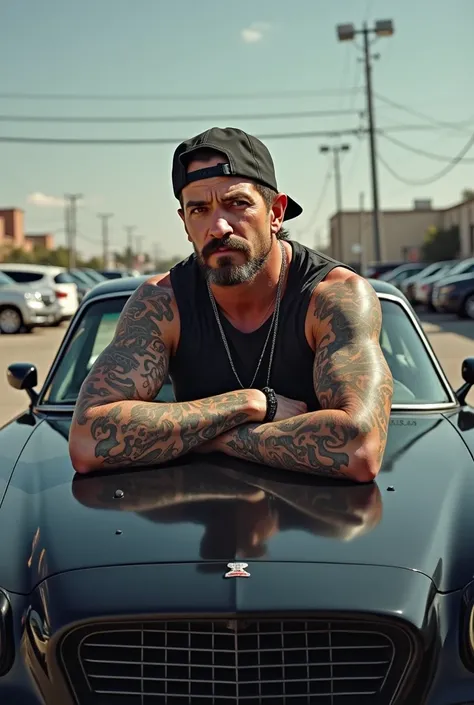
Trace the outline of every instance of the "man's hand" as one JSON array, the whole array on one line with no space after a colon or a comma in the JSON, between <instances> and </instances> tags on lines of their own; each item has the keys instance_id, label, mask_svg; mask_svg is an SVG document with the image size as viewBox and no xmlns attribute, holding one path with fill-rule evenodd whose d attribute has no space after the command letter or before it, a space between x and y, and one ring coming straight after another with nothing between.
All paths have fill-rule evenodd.
<instances>
[{"instance_id":1,"label":"man's hand","mask_svg":"<svg viewBox=\"0 0 474 705\"><path fill-rule=\"evenodd\" d=\"M276 395L278 403L276 415L273 421L276 422L285 420L308 412L306 403L287 398L280 395Z\"/></svg>"},{"instance_id":2,"label":"man's hand","mask_svg":"<svg viewBox=\"0 0 474 705\"><path fill-rule=\"evenodd\" d=\"M276 417L275 415L274 422L282 421L299 416L308 412L306 403L287 398L281 395L276 395L278 403ZM198 453L225 452L227 446L227 442L231 440L232 436L232 432L224 433L209 441L195 448L194 452ZM266 424L260 424L262 428Z\"/></svg>"}]
</instances>

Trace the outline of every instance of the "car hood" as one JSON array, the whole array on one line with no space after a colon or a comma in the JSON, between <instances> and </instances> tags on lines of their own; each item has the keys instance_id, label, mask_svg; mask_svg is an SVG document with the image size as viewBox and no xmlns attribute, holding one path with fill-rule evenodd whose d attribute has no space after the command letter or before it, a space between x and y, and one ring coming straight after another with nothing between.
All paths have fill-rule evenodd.
<instances>
[{"instance_id":1,"label":"car hood","mask_svg":"<svg viewBox=\"0 0 474 705\"><path fill-rule=\"evenodd\" d=\"M9 539L0 543L0 571L2 588L27 594L41 581L54 574L86 568L135 564L244 561L301 562L389 566L418 571L428 576L441 591L457 589L472 578L472 543L468 538L474 534L474 462L455 426L440 414L425 414L393 415L383 467L376 482L364 485L320 480L292 472L275 471L219 455L199 456L166 467L75 476L68 454L69 419L44 420L37 425L21 453L0 510L0 534Z\"/></svg>"}]
</instances>

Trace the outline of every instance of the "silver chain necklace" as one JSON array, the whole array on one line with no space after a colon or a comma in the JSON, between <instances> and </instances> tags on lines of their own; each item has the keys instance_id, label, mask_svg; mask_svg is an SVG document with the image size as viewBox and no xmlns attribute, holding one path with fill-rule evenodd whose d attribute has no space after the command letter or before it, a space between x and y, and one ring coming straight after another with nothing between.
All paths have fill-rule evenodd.
<instances>
[{"instance_id":1,"label":"silver chain necklace","mask_svg":"<svg viewBox=\"0 0 474 705\"><path fill-rule=\"evenodd\" d=\"M207 282L207 289L221 337L232 370L241 388L252 388L258 373L273 329L273 334L269 361L266 384L265 386L270 386L270 378L276 342L283 283L286 270L287 260L286 252L283 244L279 242L282 255L282 262L278 284L274 310L270 327L261 353L255 373L248 387L244 386L236 370L225 333L223 328L215 299L210 287L209 282Z\"/></svg>"}]
</instances>

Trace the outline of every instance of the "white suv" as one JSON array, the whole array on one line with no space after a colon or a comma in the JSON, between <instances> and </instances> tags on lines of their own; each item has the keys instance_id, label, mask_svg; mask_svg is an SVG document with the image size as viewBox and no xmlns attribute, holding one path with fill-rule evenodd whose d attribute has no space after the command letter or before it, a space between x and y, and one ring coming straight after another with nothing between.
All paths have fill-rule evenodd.
<instances>
[{"instance_id":1,"label":"white suv","mask_svg":"<svg viewBox=\"0 0 474 705\"><path fill-rule=\"evenodd\" d=\"M77 284L68 272L66 268L53 266L28 264L0 263L0 270L6 274L19 284L26 284L49 287L53 290L61 310L62 315L61 320L69 320L75 313L79 305Z\"/></svg>"}]
</instances>

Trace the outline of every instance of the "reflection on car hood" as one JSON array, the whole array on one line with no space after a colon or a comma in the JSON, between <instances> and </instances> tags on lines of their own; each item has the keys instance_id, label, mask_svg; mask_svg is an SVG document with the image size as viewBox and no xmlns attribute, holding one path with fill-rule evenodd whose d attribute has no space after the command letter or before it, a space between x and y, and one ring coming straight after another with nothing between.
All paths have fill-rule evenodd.
<instances>
[{"instance_id":1,"label":"reflection on car hood","mask_svg":"<svg viewBox=\"0 0 474 705\"><path fill-rule=\"evenodd\" d=\"M470 537L474 529L474 463L455 427L439 414L393 416L384 464L376 483L364 485L324 481L301 474L274 471L219 455L197 456L168 467L76 477L68 455L69 420L47 420L38 424L21 454L0 511L0 535L9 537L0 544L0 571L2 588L27 594L40 580L59 572L98 566L206 561L206 569L222 571L222 563L234 560L339 563L392 566L419 571L430 577L441 591L458 588L472 578Z\"/></svg>"}]
</instances>

